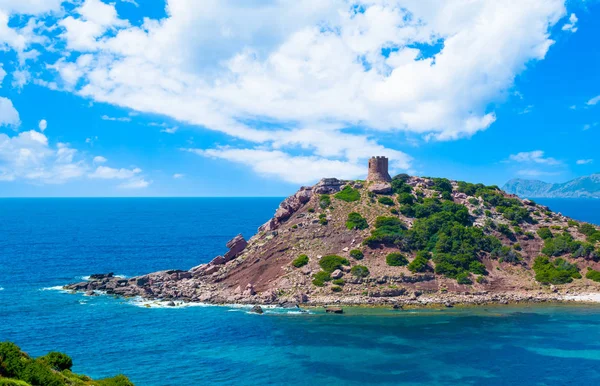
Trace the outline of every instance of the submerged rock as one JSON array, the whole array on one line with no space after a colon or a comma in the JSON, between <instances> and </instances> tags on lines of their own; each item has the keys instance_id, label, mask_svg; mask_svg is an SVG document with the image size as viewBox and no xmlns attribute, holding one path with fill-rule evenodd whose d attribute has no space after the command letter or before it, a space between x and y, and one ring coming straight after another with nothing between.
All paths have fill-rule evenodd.
<instances>
[{"instance_id":1,"label":"submerged rock","mask_svg":"<svg viewBox=\"0 0 600 386\"><path fill-rule=\"evenodd\" d=\"M329 307L325 307L325 312L328 313L343 314L343 310L341 307L337 307L327 306Z\"/></svg>"},{"instance_id":2,"label":"submerged rock","mask_svg":"<svg viewBox=\"0 0 600 386\"><path fill-rule=\"evenodd\" d=\"M256 306L253 306L250 312L258 314L263 314L264 312L261 306L258 305L254 305Z\"/></svg>"}]
</instances>

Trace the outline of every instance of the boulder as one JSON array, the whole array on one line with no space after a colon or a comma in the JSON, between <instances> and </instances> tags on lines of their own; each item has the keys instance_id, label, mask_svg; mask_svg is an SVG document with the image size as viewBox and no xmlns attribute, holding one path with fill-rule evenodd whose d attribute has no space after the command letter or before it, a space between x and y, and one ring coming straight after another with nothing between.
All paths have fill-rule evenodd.
<instances>
[{"instance_id":1,"label":"boulder","mask_svg":"<svg viewBox=\"0 0 600 386\"><path fill-rule=\"evenodd\" d=\"M325 312L328 313L343 314L343 309L340 307L335 307L327 306L329 307L325 307Z\"/></svg>"},{"instance_id":2,"label":"boulder","mask_svg":"<svg viewBox=\"0 0 600 386\"><path fill-rule=\"evenodd\" d=\"M111 273L103 274L93 274L89 276L89 279L92 280L100 280L114 277L114 273L110 272Z\"/></svg>"},{"instance_id":3,"label":"boulder","mask_svg":"<svg viewBox=\"0 0 600 386\"><path fill-rule=\"evenodd\" d=\"M331 194L339 192L342 188L347 182L343 180L339 180L335 178L322 178L312 189L315 194Z\"/></svg>"},{"instance_id":4,"label":"boulder","mask_svg":"<svg viewBox=\"0 0 600 386\"><path fill-rule=\"evenodd\" d=\"M218 256L211 260L209 264L214 265L221 265L226 263L224 256Z\"/></svg>"},{"instance_id":5,"label":"boulder","mask_svg":"<svg viewBox=\"0 0 600 386\"><path fill-rule=\"evenodd\" d=\"M252 296L256 294L256 293L252 284L248 284L246 287L246 288L243 293L244 296Z\"/></svg>"},{"instance_id":6,"label":"boulder","mask_svg":"<svg viewBox=\"0 0 600 386\"><path fill-rule=\"evenodd\" d=\"M224 256L225 262L227 262L233 259L239 255L246 247L248 243L241 234L239 234L229 241L226 245L229 250Z\"/></svg>"},{"instance_id":7,"label":"boulder","mask_svg":"<svg viewBox=\"0 0 600 386\"><path fill-rule=\"evenodd\" d=\"M263 314L264 312L261 306L258 305L254 305L256 306L253 306L250 312L258 314Z\"/></svg>"},{"instance_id":8,"label":"boulder","mask_svg":"<svg viewBox=\"0 0 600 386\"><path fill-rule=\"evenodd\" d=\"M392 192L392 188L390 183L384 182L377 182L370 185L369 184L368 190L373 193L378 194L388 194Z\"/></svg>"},{"instance_id":9,"label":"boulder","mask_svg":"<svg viewBox=\"0 0 600 386\"><path fill-rule=\"evenodd\" d=\"M337 269L331 273L331 277L334 279L339 279L343 276L343 272L341 270Z\"/></svg>"}]
</instances>

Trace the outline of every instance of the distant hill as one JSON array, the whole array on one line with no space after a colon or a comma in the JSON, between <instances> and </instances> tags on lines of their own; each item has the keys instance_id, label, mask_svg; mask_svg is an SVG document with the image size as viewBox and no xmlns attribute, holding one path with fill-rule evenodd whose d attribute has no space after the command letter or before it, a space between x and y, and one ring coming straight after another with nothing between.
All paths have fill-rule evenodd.
<instances>
[{"instance_id":1,"label":"distant hill","mask_svg":"<svg viewBox=\"0 0 600 386\"><path fill-rule=\"evenodd\" d=\"M523 197L529 197L534 198L538 197L553 198L600 198L600 174L593 174L588 176L580 177L564 183L557 183L553 184L537 180L513 179L509 181L503 186L503 191Z\"/></svg>"}]
</instances>

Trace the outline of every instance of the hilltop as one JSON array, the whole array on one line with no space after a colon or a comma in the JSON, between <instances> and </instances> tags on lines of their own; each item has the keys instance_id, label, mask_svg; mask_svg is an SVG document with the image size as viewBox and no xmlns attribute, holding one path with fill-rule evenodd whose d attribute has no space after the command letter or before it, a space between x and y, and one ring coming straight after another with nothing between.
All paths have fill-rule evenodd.
<instances>
[{"instance_id":1,"label":"hilltop","mask_svg":"<svg viewBox=\"0 0 600 386\"><path fill-rule=\"evenodd\" d=\"M496 187L438 178L415 177L403 174L390 178L387 169L387 160L380 157L371 159L367 181L328 178L311 187L303 187L282 202L273 217L247 242L240 234L227 243L228 252L210 262L187 270L166 270L128 279L117 278L110 274L92 275L91 281L71 284L67 289L156 299L214 303L283 304L382 304L473 303L560 300L567 294L600 293L600 232L595 226L574 221L530 200L523 200Z\"/></svg>"},{"instance_id":2,"label":"hilltop","mask_svg":"<svg viewBox=\"0 0 600 386\"><path fill-rule=\"evenodd\" d=\"M551 198L600 198L600 174L594 174L577 178L564 183L556 183L554 184L536 180L513 179L507 182L503 187L506 192L515 194L521 197L529 197L534 198L538 197Z\"/></svg>"}]
</instances>

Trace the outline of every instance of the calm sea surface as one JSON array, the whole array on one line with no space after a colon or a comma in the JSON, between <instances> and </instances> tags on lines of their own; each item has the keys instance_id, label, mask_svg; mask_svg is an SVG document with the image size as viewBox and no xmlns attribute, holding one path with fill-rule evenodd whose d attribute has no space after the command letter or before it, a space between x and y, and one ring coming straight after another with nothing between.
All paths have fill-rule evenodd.
<instances>
[{"instance_id":1,"label":"calm sea surface","mask_svg":"<svg viewBox=\"0 0 600 386\"><path fill-rule=\"evenodd\" d=\"M249 237L272 215L281 198L257 198L139 199L0 199L0 340L12 340L33 356L57 349L74 357L74 370L99 378L125 372L137 385L270 384L303 385L415 384L558 385L600 384L600 306L491 307L463 310L396 312L389 310L350 310L346 315L298 314L274 309L263 315L248 314L246 309L221 307L148 308L139 302L105 297L88 297L63 293L57 287L92 273L107 272L129 276L170 268L188 269L226 251L224 245L237 232ZM600 200L539 200L535 200L576 219L600 224Z\"/></svg>"}]
</instances>

